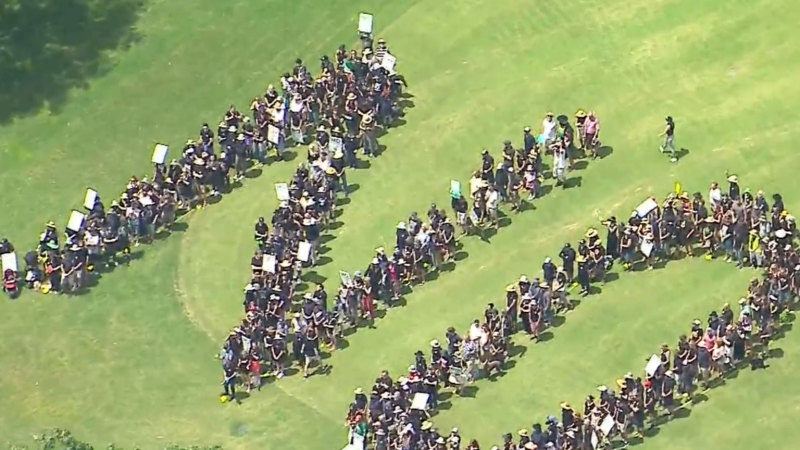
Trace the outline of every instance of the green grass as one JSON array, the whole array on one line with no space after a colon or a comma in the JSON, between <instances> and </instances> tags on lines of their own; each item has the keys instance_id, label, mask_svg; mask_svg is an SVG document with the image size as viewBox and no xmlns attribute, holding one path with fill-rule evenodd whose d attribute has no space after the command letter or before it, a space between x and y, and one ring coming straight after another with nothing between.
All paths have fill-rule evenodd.
<instances>
[{"instance_id":1,"label":"green grass","mask_svg":"<svg viewBox=\"0 0 800 450\"><path fill-rule=\"evenodd\" d=\"M391 242L394 224L413 210L424 212L431 201L446 204L449 179L466 180L483 145L498 153L504 138L519 140L524 125L538 126L546 109L570 114L579 107L595 109L603 122L603 141L614 148L612 155L573 175L582 177L580 189L552 192L487 243L468 238L463 245L469 256L449 273L409 294L407 307L390 311L374 330L361 330L348 339L350 347L332 356L333 373L326 377L290 378L269 386L239 406L218 404L219 368L213 357L225 332L239 320L241 287L246 281L253 220L276 206L271 183L288 178L292 164L275 165L218 204L187 217L188 229L149 247L131 266L109 274L87 295L76 298L41 297L26 292L18 302L1 302L0 353L0 442L19 442L43 428L61 426L92 442L152 448L169 443L221 444L227 448L330 448L344 443L343 416L354 386L366 386L383 367L396 374L408 365L410 356L449 325L466 326L488 301L500 299L505 285L523 273L531 274L567 240L573 241L601 215L623 216L648 194L663 195L678 179L689 189L702 191L727 168L739 174L745 186L785 193L790 210L800 208L794 144L800 131L797 73L800 42L789 19L800 7L789 0L710 2L678 0L550 3L515 0L443 2L276 2L151 1L137 26L143 38L128 51L115 55L117 66L66 101L58 115L40 114L0 128L0 188L4 192L0 231L21 248L28 247L49 217L64 225L70 207L79 205L88 185L111 199L131 174L149 173L149 154L155 141L177 144L195 134L202 121L213 122L233 100L241 106L301 56L316 68L316 59L341 43L354 43L357 12L375 12L378 34L386 38L407 76L415 105L406 116L408 123L380 140L389 150L370 167L349 177L361 186L345 209L321 275L335 281L337 270L363 269L375 246ZM455 425L488 447L504 433L544 419L563 399L577 403L597 385L643 365L643 359L663 341L672 342L693 319L740 295L752 273L717 262L694 260L671 264L664 270L624 275L570 314L551 342L530 346L507 376L494 383L481 380L476 398L457 399L435 420L440 429ZM792 382L800 366L800 337L792 333L778 344L785 353L764 373L743 373L694 408L690 417L666 425L643 448L788 448L800 435L794 424L800 392ZM673 166L655 150L664 115L669 114L678 122L678 144L691 152Z\"/></svg>"}]
</instances>

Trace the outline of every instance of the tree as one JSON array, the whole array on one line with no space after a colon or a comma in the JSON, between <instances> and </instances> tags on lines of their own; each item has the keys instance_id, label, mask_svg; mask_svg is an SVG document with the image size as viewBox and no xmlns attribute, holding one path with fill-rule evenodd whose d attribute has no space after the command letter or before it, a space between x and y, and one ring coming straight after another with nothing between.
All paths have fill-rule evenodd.
<instances>
[{"instance_id":1,"label":"tree","mask_svg":"<svg viewBox=\"0 0 800 450\"><path fill-rule=\"evenodd\" d=\"M38 435L33 436L35 443L35 447L21 446L11 446L9 450L94 450L93 446L87 443L77 440L69 430L61 429L52 429ZM163 450L222 450L221 446L191 446L187 447L176 445L170 445ZM113 444L109 444L104 450L126 450Z\"/></svg>"},{"instance_id":2,"label":"tree","mask_svg":"<svg viewBox=\"0 0 800 450\"><path fill-rule=\"evenodd\" d=\"M35 112L46 106L55 111L63 103L69 90L75 87L85 87L87 78L96 75L108 61L108 51L130 44L137 37L133 27L145 0L2 0L0 4L0 122L4 122L18 115Z\"/></svg>"}]
</instances>

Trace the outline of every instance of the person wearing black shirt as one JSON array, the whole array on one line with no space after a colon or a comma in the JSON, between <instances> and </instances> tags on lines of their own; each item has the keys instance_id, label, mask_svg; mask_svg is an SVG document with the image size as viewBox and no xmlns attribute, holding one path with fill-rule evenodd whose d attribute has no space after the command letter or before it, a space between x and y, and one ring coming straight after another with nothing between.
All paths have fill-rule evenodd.
<instances>
[{"instance_id":1,"label":"person wearing black shirt","mask_svg":"<svg viewBox=\"0 0 800 450\"><path fill-rule=\"evenodd\" d=\"M494 160L493 158L485 148L482 152L481 178L492 185L495 181L494 168Z\"/></svg>"},{"instance_id":2,"label":"person wearing black shirt","mask_svg":"<svg viewBox=\"0 0 800 450\"><path fill-rule=\"evenodd\" d=\"M575 250L571 247L571 243L566 242L563 247L558 256L562 259L562 264L565 275L566 274L568 283L572 283L574 278L574 267L576 256L577 256Z\"/></svg>"},{"instance_id":3,"label":"person wearing black shirt","mask_svg":"<svg viewBox=\"0 0 800 450\"><path fill-rule=\"evenodd\" d=\"M667 116L665 119L666 124L664 132L659 135L664 138L664 143L660 146L660 150L662 153L669 152L671 158L671 162L677 162L676 153L674 144L675 130L675 124L671 116Z\"/></svg>"}]
</instances>

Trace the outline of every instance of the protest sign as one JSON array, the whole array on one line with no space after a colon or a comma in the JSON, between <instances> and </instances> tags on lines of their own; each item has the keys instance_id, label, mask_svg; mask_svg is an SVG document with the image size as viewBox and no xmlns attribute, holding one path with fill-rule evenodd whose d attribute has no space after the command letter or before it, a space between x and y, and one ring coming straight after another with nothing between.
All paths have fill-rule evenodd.
<instances>
[{"instance_id":1,"label":"protest sign","mask_svg":"<svg viewBox=\"0 0 800 450\"><path fill-rule=\"evenodd\" d=\"M359 33L368 34L372 34L373 30L374 18L372 14L366 13L359 13L358 29Z\"/></svg>"},{"instance_id":2,"label":"protest sign","mask_svg":"<svg viewBox=\"0 0 800 450\"><path fill-rule=\"evenodd\" d=\"M271 143L275 145L278 145L280 136L280 132L279 128L278 128L273 125L268 125L267 130L267 140Z\"/></svg>"},{"instance_id":3,"label":"protest sign","mask_svg":"<svg viewBox=\"0 0 800 450\"><path fill-rule=\"evenodd\" d=\"M641 218L645 217L652 211L658 207L657 203L653 198L648 198L636 208L636 214Z\"/></svg>"},{"instance_id":4,"label":"protest sign","mask_svg":"<svg viewBox=\"0 0 800 450\"><path fill-rule=\"evenodd\" d=\"M276 183L275 186L276 193L278 200L284 201L288 201L290 197L289 191L287 183Z\"/></svg>"},{"instance_id":5,"label":"protest sign","mask_svg":"<svg viewBox=\"0 0 800 450\"><path fill-rule=\"evenodd\" d=\"M395 72L396 61L396 57L387 52L383 57L381 62L381 66L389 72L389 74L394 74Z\"/></svg>"},{"instance_id":6,"label":"protest sign","mask_svg":"<svg viewBox=\"0 0 800 450\"><path fill-rule=\"evenodd\" d=\"M167 159L169 146L162 144L156 144L154 148L151 160L154 164L164 165Z\"/></svg>"},{"instance_id":7,"label":"protest sign","mask_svg":"<svg viewBox=\"0 0 800 450\"><path fill-rule=\"evenodd\" d=\"M412 409L420 410L425 411L430 395L426 393L416 393L412 401L411 408Z\"/></svg>"},{"instance_id":8,"label":"protest sign","mask_svg":"<svg viewBox=\"0 0 800 450\"><path fill-rule=\"evenodd\" d=\"M98 192L90 188L86 192L84 200L83 205L86 209L91 210L93 209L95 204L98 197Z\"/></svg>"},{"instance_id":9,"label":"protest sign","mask_svg":"<svg viewBox=\"0 0 800 450\"><path fill-rule=\"evenodd\" d=\"M657 355L653 354L649 360L645 368L647 375L653 376L661 365L661 358Z\"/></svg>"},{"instance_id":10,"label":"protest sign","mask_svg":"<svg viewBox=\"0 0 800 450\"><path fill-rule=\"evenodd\" d=\"M263 270L269 273L276 273L276 267L277 263L275 255L268 254L264 254L262 264L262 270Z\"/></svg>"},{"instance_id":11,"label":"protest sign","mask_svg":"<svg viewBox=\"0 0 800 450\"><path fill-rule=\"evenodd\" d=\"M86 215L78 211L73 210L70 216L68 221L67 228L72 231L77 232L80 230L83 225Z\"/></svg>"},{"instance_id":12,"label":"protest sign","mask_svg":"<svg viewBox=\"0 0 800 450\"><path fill-rule=\"evenodd\" d=\"M2 267L4 274L6 270L10 270L14 272L18 272L18 267L16 255L13 251L12 253L6 253L1 255L2 261Z\"/></svg>"}]
</instances>

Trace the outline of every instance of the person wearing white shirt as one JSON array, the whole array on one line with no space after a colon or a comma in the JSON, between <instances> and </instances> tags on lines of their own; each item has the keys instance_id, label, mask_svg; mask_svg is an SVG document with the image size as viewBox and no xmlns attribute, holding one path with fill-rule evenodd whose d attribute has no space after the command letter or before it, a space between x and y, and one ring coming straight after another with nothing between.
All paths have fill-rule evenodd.
<instances>
[{"instance_id":1,"label":"person wearing white shirt","mask_svg":"<svg viewBox=\"0 0 800 450\"><path fill-rule=\"evenodd\" d=\"M712 211L717 208L715 207L720 204L722 199L722 192L719 187L717 182L713 182L711 185L708 196L708 202L711 207Z\"/></svg>"},{"instance_id":2,"label":"person wearing white shirt","mask_svg":"<svg viewBox=\"0 0 800 450\"><path fill-rule=\"evenodd\" d=\"M550 145L554 143L557 137L557 123L554 119L552 112L547 112L546 116L542 123L542 133L545 139L545 145Z\"/></svg>"},{"instance_id":3,"label":"person wearing white shirt","mask_svg":"<svg viewBox=\"0 0 800 450\"><path fill-rule=\"evenodd\" d=\"M568 159L566 150L558 143L553 146L553 175L557 181L556 186L561 186L566 189L566 172L568 164Z\"/></svg>"},{"instance_id":4,"label":"person wearing white shirt","mask_svg":"<svg viewBox=\"0 0 800 450\"><path fill-rule=\"evenodd\" d=\"M496 228L498 227L498 217L499 195L498 191L494 187L490 185L485 195L486 203L486 208L490 221L490 225Z\"/></svg>"}]
</instances>

